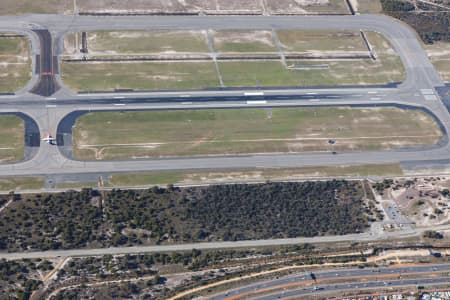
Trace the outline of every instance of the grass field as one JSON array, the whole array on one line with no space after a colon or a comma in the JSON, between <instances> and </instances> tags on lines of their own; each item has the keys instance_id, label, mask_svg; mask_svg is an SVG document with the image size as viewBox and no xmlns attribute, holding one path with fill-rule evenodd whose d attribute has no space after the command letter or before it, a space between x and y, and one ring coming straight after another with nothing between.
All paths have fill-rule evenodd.
<instances>
[{"instance_id":1,"label":"grass field","mask_svg":"<svg viewBox=\"0 0 450 300\"><path fill-rule=\"evenodd\" d=\"M442 43L436 43L432 45L425 45L425 49L426 49L431 62L432 62L435 67L443 80L450 83L450 43L446 43L440 42Z\"/></svg>"},{"instance_id":2,"label":"grass field","mask_svg":"<svg viewBox=\"0 0 450 300\"><path fill-rule=\"evenodd\" d=\"M387 165L368 165L348 166L326 167L293 168L289 169L270 169L248 170L221 171L201 172L166 172L144 173L133 173L115 174L111 176L110 185L114 187L124 187L171 184L203 184L208 183L241 182L275 180L285 180L308 179L312 176L317 177L355 176L394 176L404 174L399 164L389 164Z\"/></svg>"},{"instance_id":3,"label":"grass field","mask_svg":"<svg viewBox=\"0 0 450 300\"><path fill-rule=\"evenodd\" d=\"M239 31L216 31L212 32L214 47L217 52L251 52L255 53L262 52L278 52L272 36L272 31L249 31L241 30Z\"/></svg>"},{"instance_id":4,"label":"grass field","mask_svg":"<svg viewBox=\"0 0 450 300\"><path fill-rule=\"evenodd\" d=\"M402 82L405 78L404 69L400 59L395 56L386 56L381 59L376 61L368 60L351 60L331 61L305 60L287 61L288 66L293 68L291 69L285 68L281 62L273 61L218 62L224 85L230 87L237 87L242 86L246 87L275 86L308 86L331 85L374 84L382 84L390 82ZM326 65L327 69L313 69L319 65ZM301 70L294 68L302 68Z\"/></svg>"},{"instance_id":5,"label":"grass field","mask_svg":"<svg viewBox=\"0 0 450 300\"><path fill-rule=\"evenodd\" d=\"M14 162L22 160L24 157L24 121L20 118L16 116L10 115L0 115L0 162Z\"/></svg>"},{"instance_id":6,"label":"grass field","mask_svg":"<svg viewBox=\"0 0 450 300\"><path fill-rule=\"evenodd\" d=\"M311 69L295 71L298 77L298 85L305 86L330 85L374 84L382 84L392 82L400 82L404 80L405 76L403 66L399 58L395 57L386 57L381 60L374 61L370 60L365 60L351 61L347 60L339 61L313 61L309 60L287 61L288 65L294 67L312 67L320 65L326 65L329 69Z\"/></svg>"},{"instance_id":7,"label":"grass field","mask_svg":"<svg viewBox=\"0 0 450 300\"><path fill-rule=\"evenodd\" d=\"M360 84L381 84L404 81L405 77L404 69L400 59L387 40L377 33L367 32L367 36L377 55L378 60L364 59L306 59L299 61L287 60L286 65L280 60L253 61L249 60L219 61L217 71L213 62L192 61L188 62L86 62L77 63L67 62L62 63L62 77L68 86L78 91L101 91L119 89L152 90L183 89L196 89L219 87L219 75L222 79L225 87L347 85ZM154 57L159 55L180 57L186 55L207 56L209 50L205 31L200 31L98 31L88 33L89 58L113 56L117 58L141 57L147 55ZM359 32L345 31L311 31L285 30L277 33L280 41L282 51L286 53L308 53L320 56L332 54L347 55L368 53ZM276 38L271 31L235 31L210 31L212 46L217 53L234 56L256 56L268 53L278 55L279 48L276 44ZM82 46L74 47L75 39L73 34L66 37L65 44L66 57L77 57L76 50ZM324 69L313 68L318 65L325 65Z\"/></svg>"},{"instance_id":8,"label":"grass field","mask_svg":"<svg viewBox=\"0 0 450 300\"><path fill-rule=\"evenodd\" d=\"M68 10L73 8L73 1L69 0L2 0L0 3L0 14L5 15L14 14L37 13L62 13Z\"/></svg>"},{"instance_id":9,"label":"grass field","mask_svg":"<svg viewBox=\"0 0 450 300\"><path fill-rule=\"evenodd\" d=\"M225 86L232 87L239 87L243 86L247 87L272 86L288 86L301 85L304 71L290 70L284 67L281 61L230 61L218 63L221 75Z\"/></svg>"},{"instance_id":10,"label":"grass field","mask_svg":"<svg viewBox=\"0 0 450 300\"><path fill-rule=\"evenodd\" d=\"M27 39L23 37L0 37L0 92L14 92L25 85L31 79L31 61L29 47Z\"/></svg>"},{"instance_id":11,"label":"grass field","mask_svg":"<svg viewBox=\"0 0 450 300\"><path fill-rule=\"evenodd\" d=\"M127 54L131 53L135 54L144 53L177 52L208 52L208 48L206 40L206 34L202 31L180 31L166 30L164 31L95 31L87 33L87 40L90 54L94 54L97 52L102 52L106 49L108 54L118 54L122 53ZM81 37L77 40L81 43Z\"/></svg>"},{"instance_id":12,"label":"grass field","mask_svg":"<svg viewBox=\"0 0 450 300\"><path fill-rule=\"evenodd\" d=\"M42 177L13 177L9 178L0 178L0 191L26 190L35 190L44 188L44 178Z\"/></svg>"},{"instance_id":13,"label":"grass field","mask_svg":"<svg viewBox=\"0 0 450 300\"><path fill-rule=\"evenodd\" d=\"M187 12L193 13L204 12L213 12L217 13L236 12L261 13L264 11L275 14L280 13L294 13L298 14L313 13L329 13L333 14L340 13L347 14L348 10L344 0L317 0L312 3L299 0L265 0L265 9L261 4L262 2L258 0L217 0L213 1L207 0L158 0L160 1L138 0L115 1L107 0L66 0L2 0L0 3L0 14L46 13L64 13L69 14L73 13L74 1L77 5L77 9L81 12L113 12L118 13L135 12L161 12L172 13L176 12L180 13Z\"/></svg>"},{"instance_id":14,"label":"grass field","mask_svg":"<svg viewBox=\"0 0 450 300\"><path fill-rule=\"evenodd\" d=\"M349 10L345 0L332 0L324 1L326 0L313 1L291 0L266 0L266 9L269 13L274 14L281 14L285 13L294 14L349 14Z\"/></svg>"},{"instance_id":15,"label":"grass field","mask_svg":"<svg viewBox=\"0 0 450 300\"><path fill-rule=\"evenodd\" d=\"M379 0L352 0L357 3L356 8L354 4L354 8L357 12L362 13L380 13L382 10L381 4Z\"/></svg>"},{"instance_id":16,"label":"grass field","mask_svg":"<svg viewBox=\"0 0 450 300\"><path fill-rule=\"evenodd\" d=\"M359 32L351 31L333 31L311 30L282 30L277 32L283 51L290 52L327 52L331 51L335 52L340 51L340 52L353 51L367 51Z\"/></svg>"},{"instance_id":17,"label":"grass field","mask_svg":"<svg viewBox=\"0 0 450 300\"><path fill-rule=\"evenodd\" d=\"M209 87L218 87L219 83L216 71L213 62L137 62L135 63L70 63L62 64L62 77L66 85L75 90L80 91L107 91L117 89L164 90L173 89L199 89Z\"/></svg>"},{"instance_id":18,"label":"grass field","mask_svg":"<svg viewBox=\"0 0 450 300\"><path fill-rule=\"evenodd\" d=\"M406 78L404 67L399 57L386 39L380 34L373 32L366 32L367 38L374 50L377 56L377 60L364 59L354 60L309 60L287 61L288 66L302 68L321 65L325 65L329 68L323 69L303 69L294 73L298 77L297 81L299 85L305 86L324 85L341 85L364 84L382 84L392 82L401 82ZM309 43L311 47L306 46L301 42L294 43L291 47L297 51L313 52L314 47L321 52L327 53L326 48L334 51L344 53L347 51L363 50L361 46L362 41L358 34L349 32L345 34L354 34L343 40L344 41L348 40L352 42L347 44L326 38L331 33L321 32L310 33L306 34L306 40L313 39L313 42ZM279 37L288 40L295 40L295 36L302 33L286 31ZM344 34L345 32L333 33L334 37Z\"/></svg>"},{"instance_id":19,"label":"grass field","mask_svg":"<svg viewBox=\"0 0 450 300\"><path fill-rule=\"evenodd\" d=\"M435 144L442 134L432 117L420 111L391 108L371 108L363 109L323 107L321 108L290 108L222 110L201 110L122 112L99 112L86 114L78 119L73 130L74 157L78 159L118 159L125 158L211 155L284 152L372 150ZM327 142L330 138L337 140L333 149Z\"/></svg>"}]
</instances>

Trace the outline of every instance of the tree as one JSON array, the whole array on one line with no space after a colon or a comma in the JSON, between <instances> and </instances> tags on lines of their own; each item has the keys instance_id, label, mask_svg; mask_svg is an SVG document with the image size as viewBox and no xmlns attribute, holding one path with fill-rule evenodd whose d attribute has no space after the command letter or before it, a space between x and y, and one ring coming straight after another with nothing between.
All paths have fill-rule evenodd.
<instances>
[{"instance_id":1,"label":"tree","mask_svg":"<svg viewBox=\"0 0 450 300\"><path fill-rule=\"evenodd\" d=\"M439 232L432 230L428 230L424 232L423 235L424 238L435 239L441 239L445 236Z\"/></svg>"}]
</instances>

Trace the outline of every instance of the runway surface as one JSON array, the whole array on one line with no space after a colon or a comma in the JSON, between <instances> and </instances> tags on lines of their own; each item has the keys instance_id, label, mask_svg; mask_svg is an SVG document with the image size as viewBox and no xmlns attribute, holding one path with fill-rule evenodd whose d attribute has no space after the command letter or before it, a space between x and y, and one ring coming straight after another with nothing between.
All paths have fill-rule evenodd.
<instances>
[{"instance_id":1,"label":"runway surface","mask_svg":"<svg viewBox=\"0 0 450 300\"><path fill-rule=\"evenodd\" d=\"M21 111L35 120L41 133L47 132L57 136L62 145L58 147L42 143L36 154L27 161L12 165L0 165L0 176L43 175L53 176L73 174L80 178L85 174L135 171L184 170L254 168L271 168L391 163L413 164L426 166L437 162L441 165L450 164L450 149L448 143L449 113L434 89L445 86L416 38L416 33L407 26L391 18L379 15L328 16L127 16L22 15L0 17L0 30L10 30L27 34L30 38L33 49L37 49L44 58L40 67L34 66L34 70L39 70L41 74L52 71L55 86L41 78L39 85L45 97L28 93L0 97L0 112ZM257 89L259 96L249 96L247 89L188 91L162 91L135 93L114 93L76 94L64 87L60 80L53 57L62 53L62 37L68 32L86 30L104 30L160 29L313 29L368 30L381 32L389 40L402 59L407 75L405 82L387 87L338 87L269 89ZM75 161L70 158L70 135L65 117L76 111L130 110L155 109L182 109L272 107L337 105L361 105L372 106L389 104L411 106L427 110L440 122L445 138L435 147L389 151L341 153L334 155L327 153L278 154L160 159L117 161ZM53 94L56 85L61 85L60 89ZM65 128L58 135L58 128Z\"/></svg>"},{"instance_id":2,"label":"runway surface","mask_svg":"<svg viewBox=\"0 0 450 300\"><path fill-rule=\"evenodd\" d=\"M52 38L49 31L40 29L41 30L33 30L39 36L41 53L36 56L36 65L35 70L39 77L38 81L31 91L31 92L41 96L45 96L46 97L54 94L59 88L59 87L55 79L55 62L57 62L56 58L53 56L52 43Z\"/></svg>"}]
</instances>

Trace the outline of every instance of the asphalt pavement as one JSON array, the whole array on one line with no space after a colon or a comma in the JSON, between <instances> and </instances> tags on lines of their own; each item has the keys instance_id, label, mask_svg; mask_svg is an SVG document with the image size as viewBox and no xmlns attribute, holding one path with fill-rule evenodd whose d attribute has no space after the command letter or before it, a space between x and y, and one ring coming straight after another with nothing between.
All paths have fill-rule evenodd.
<instances>
[{"instance_id":1,"label":"asphalt pavement","mask_svg":"<svg viewBox=\"0 0 450 300\"><path fill-rule=\"evenodd\" d=\"M277 154L156 159L112 161L75 161L58 147L42 143L36 153L26 161L14 164L0 164L0 176L46 175L61 179L71 175L78 178L98 173L130 172L169 170L185 170L275 168L290 168L294 167L397 163L423 165L437 163L441 166L450 165L450 147L448 141L450 118L448 111L436 92L436 88L443 89L444 85L418 40L415 32L404 24L386 16L377 15L331 16L200 16L193 17L179 16L150 17L146 16L122 16L106 17L51 15L0 16L0 31L16 32L27 35L31 42L33 55L43 54L46 58L44 65L37 66L34 60L33 71L58 70L58 66L50 66L56 60L49 58L61 54L62 38L66 32L86 30L191 29L314 29L367 30L380 32L389 40L400 56L405 67L407 79L397 86L347 87L320 87L316 88L294 87L283 89L257 89L259 96L249 96L248 92L254 93L255 89L204 90L198 91L162 91L131 93L112 93L76 94L66 88L60 81L59 75L55 74L56 83L62 87L57 92L45 97L21 91L12 96L0 96L0 112L21 112L33 119L41 134L47 132L55 135L67 116L76 111L94 111L117 110L233 108L347 105L363 105L367 106L395 104L423 109L431 113L441 124L445 138L436 146L427 148L403 149L392 151L377 151L342 153L335 155L328 153ZM226 242L209 245L178 245L155 247L155 251L186 249L193 247L228 247ZM46 42L43 51L37 30L49 31L54 42ZM110 250L94 249L63 253L104 253ZM293 240L271 240L276 244L305 241L303 239ZM363 239L374 239L371 235L351 236L354 240ZM320 237L324 240L347 240L343 237ZM257 245L259 241L244 241L242 245ZM148 251L154 248L145 247L134 249ZM36 83L38 78L34 75L31 83ZM123 251L111 249L112 253Z\"/></svg>"},{"instance_id":2,"label":"asphalt pavement","mask_svg":"<svg viewBox=\"0 0 450 300\"><path fill-rule=\"evenodd\" d=\"M20 252L10 253L0 252L0 259L23 259L64 257L85 256L99 256L109 254L113 255L122 254L130 254L158 252L189 251L193 249L205 250L208 249L241 248L270 246L283 245L295 245L309 243L324 243L345 242L385 240L389 240L401 238L407 238L420 236L424 232L430 228L417 228L391 232L368 231L363 233L333 236L327 236L305 237L278 239L256 240L205 242L181 244L156 245L142 246L122 247L73 249L26 252ZM443 225L432 228L435 230L450 230L450 225Z\"/></svg>"},{"instance_id":3,"label":"asphalt pavement","mask_svg":"<svg viewBox=\"0 0 450 300\"><path fill-rule=\"evenodd\" d=\"M312 293L317 294L335 291L362 289L367 289L379 287L390 287L399 286L450 283L450 277L442 275L450 271L450 264L444 263L442 264L414 265L406 267L388 267L355 269L339 268L323 270L318 272L313 273L306 271L304 273L298 272L292 275L284 276L280 278L265 280L250 284L234 289L225 291L205 298L212 300L220 300L239 295L243 295L265 289L275 288L279 288L279 290L268 295L252 296L252 299L271 299L284 298L303 295ZM333 279L345 281L346 277L348 282L336 284L313 284L295 289L283 290L283 286L295 283L301 283L306 281L328 279ZM383 279L383 276L397 274L403 276L410 274L419 274L421 273L435 273L441 277L429 279ZM367 278L366 282L355 282L354 278ZM375 277L372 281L369 277ZM373 280L378 276L379 280Z\"/></svg>"}]
</instances>

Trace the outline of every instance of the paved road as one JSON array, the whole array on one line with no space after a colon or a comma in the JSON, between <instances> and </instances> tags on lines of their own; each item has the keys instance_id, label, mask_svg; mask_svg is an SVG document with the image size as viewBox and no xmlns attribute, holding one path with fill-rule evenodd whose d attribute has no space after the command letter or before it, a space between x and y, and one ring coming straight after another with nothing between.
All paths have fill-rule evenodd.
<instances>
[{"instance_id":1,"label":"paved road","mask_svg":"<svg viewBox=\"0 0 450 300\"><path fill-rule=\"evenodd\" d=\"M208 242L170 245L141 246L86 249L55 250L47 251L27 252L5 253L0 252L0 259L44 258L82 256L97 256L109 254L113 255L118 254L129 254L155 252L188 251L195 249L215 249L249 247L274 246L279 245L291 245L309 243L324 243L364 241L385 240L400 238L405 238L419 236L428 228L418 228L416 229L408 229L400 231L382 233L378 232L367 232L359 234L353 234L337 236L322 236L306 238L304 237L296 238L258 240L231 241L229 242ZM450 230L450 225L443 225L432 228L435 230Z\"/></svg>"},{"instance_id":2,"label":"paved road","mask_svg":"<svg viewBox=\"0 0 450 300\"><path fill-rule=\"evenodd\" d=\"M252 299L270 299L283 298L313 293L321 293L335 291L350 290L377 287L434 284L450 282L450 277L441 275L450 271L450 264L444 263L445 264L423 265L419 265L407 267L351 269L344 269L340 268L316 272L297 273L292 275L284 276L280 278L262 281L207 297L207 299L214 300L219 300L234 296L241 295L264 289L281 287L281 290L270 295L253 296ZM389 275L398 274L403 276L412 273L433 273L443 277L432 278L434 280L424 279L419 279L391 280L383 279L375 280L375 277L380 277L384 275ZM282 286L289 284L298 283L314 280L331 279L343 280L344 283L330 285L324 284L319 284L308 286L293 290L283 291ZM354 282L354 277L366 278L367 282ZM345 283L345 278L353 277L349 279ZM314 286L319 289L314 291Z\"/></svg>"},{"instance_id":3,"label":"paved road","mask_svg":"<svg viewBox=\"0 0 450 300\"><path fill-rule=\"evenodd\" d=\"M149 17L136 16L130 17L102 17L47 15L25 15L27 16L0 17L0 30L10 30L27 34L32 38L32 47L38 49L36 35L32 30L47 29L55 40L53 52L57 54L61 51L62 36L69 31L109 29L303 29L332 29L371 30L380 32L388 38L399 54L405 66L407 77L405 82L394 88L336 88L265 90L267 106L367 104L366 105L394 103L421 107L431 112L440 121L445 132L444 142L437 147L425 149L372 152L345 153L334 155L327 153L272 155L256 155L225 157L208 157L173 159L158 159L123 161L95 161L85 162L75 161L62 155L58 147L42 144L37 154L29 161L12 165L0 165L0 176L75 174L106 172L243 168L295 167L377 163L414 162L428 163L434 161L450 163L448 140L449 113L439 99L425 100L427 93L434 94L434 88L444 84L428 59L415 33L409 27L388 17L376 15L338 16L297 16L293 17L261 16ZM17 111L24 112L36 121L41 132L49 132L55 134L60 123L68 114L78 110L167 109L192 108L232 107L236 108L262 106L249 103L242 90L138 93L117 95L106 94L94 95L77 95L63 87L59 91L47 98L29 94L20 94L13 97L0 97L0 112ZM191 97L197 98L191 102Z\"/></svg>"},{"instance_id":4,"label":"paved road","mask_svg":"<svg viewBox=\"0 0 450 300\"><path fill-rule=\"evenodd\" d=\"M349 291L374 289L381 288L408 287L422 285L426 286L439 285L444 285L450 283L450 277L446 276L441 277L418 279L392 280L384 281L371 281L364 283L354 283L331 285L320 285L315 288L311 287L301 289L277 292L270 295L252 298L253 299L263 300L284 299L291 299L294 297L305 295L311 295L330 294L334 292L342 292Z\"/></svg>"}]
</instances>

